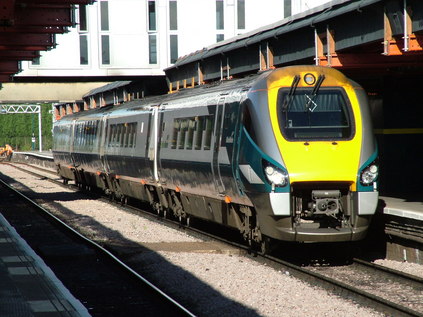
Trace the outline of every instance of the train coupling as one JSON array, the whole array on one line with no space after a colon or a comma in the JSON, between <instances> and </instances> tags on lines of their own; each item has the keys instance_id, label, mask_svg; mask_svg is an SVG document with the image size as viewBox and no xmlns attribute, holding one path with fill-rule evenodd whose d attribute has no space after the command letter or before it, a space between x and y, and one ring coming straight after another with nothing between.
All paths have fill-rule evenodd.
<instances>
[{"instance_id":1,"label":"train coupling","mask_svg":"<svg viewBox=\"0 0 423 317\"><path fill-rule=\"evenodd\" d=\"M336 216L341 210L341 202L340 204L341 192L338 190L313 190L311 195L313 200L309 204L308 216L315 215L324 215L336 217Z\"/></svg>"}]
</instances>

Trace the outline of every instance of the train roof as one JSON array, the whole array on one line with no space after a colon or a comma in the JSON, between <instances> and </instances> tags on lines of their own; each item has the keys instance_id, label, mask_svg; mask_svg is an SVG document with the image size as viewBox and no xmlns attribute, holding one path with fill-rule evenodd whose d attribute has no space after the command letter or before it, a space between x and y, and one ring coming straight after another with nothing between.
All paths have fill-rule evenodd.
<instances>
[{"instance_id":1,"label":"train roof","mask_svg":"<svg viewBox=\"0 0 423 317\"><path fill-rule=\"evenodd\" d=\"M153 96L149 96L142 99L138 99L124 103L120 105L112 105L78 112L64 117L57 121L63 123L85 117L89 117L94 121L96 117L100 117L107 113L112 114L127 113L131 111L137 111L148 110L152 107L162 104L168 105L174 103L180 103L187 98L195 98L206 94L217 95L231 91L239 91L243 90L247 91L260 76L261 75L252 75L244 78L225 81L214 82L210 84L202 85L191 88L180 89L176 92L164 95Z\"/></svg>"}]
</instances>

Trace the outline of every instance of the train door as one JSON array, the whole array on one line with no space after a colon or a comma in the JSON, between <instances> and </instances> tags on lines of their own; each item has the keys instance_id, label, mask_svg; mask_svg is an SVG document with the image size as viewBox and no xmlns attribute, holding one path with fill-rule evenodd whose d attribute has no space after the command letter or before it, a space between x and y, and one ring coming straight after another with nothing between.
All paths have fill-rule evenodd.
<instances>
[{"instance_id":1,"label":"train door","mask_svg":"<svg viewBox=\"0 0 423 317\"><path fill-rule=\"evenodd\" d=\"M159 105L152 108L151 118L151 122L149 134L148 158L153 178L155 182L159 182L159 170L158 157L159 135L159 122L160 122L159 118L160 114L159 109Z\"/></svg>"},{"instance_id":2,"label":"train door","mask_svg":"<svg viewBox=\"0 0 423 317\"><path fill-rule=\"evenodd\" d=\"M71 161L73 166L75 166L74 151L75 142L77 142L76 137L76 120L74 120L72 121L71 130L71 138L70 145L69 150L70 148L69 157Z\"/></svg>"},{"instance_id":3,"label":"train door","mask_svg":"<svg viewBox=\"0 0 423 317\"><path fill-rule=\"evenodd\" d=\"M100 130L102 131L100 137L99 148L99 152L100 160L104 169L104 172L109 173L109 168L107 163L106 152L106 148L108 145L107 139L108 135L108 130L107 132L108 126L108 116L104 115L101 120L100 123Z\"/></svg>"},{"instance_id":4,"label":"train door","mask_svg":"<svg viewBox=\"0 0 423 317\"><path fill-rule=\"evenodd\" d=\"M220 194L224 194L225 188L222 180L221 173L219 163L219 151L221 144L221 142L225 108L225 97L221 97L218 101L216 108L215 116L214 135L215 136L214 141L212 161L212 170L215 187Z\"/></svg>"}]
</instances>

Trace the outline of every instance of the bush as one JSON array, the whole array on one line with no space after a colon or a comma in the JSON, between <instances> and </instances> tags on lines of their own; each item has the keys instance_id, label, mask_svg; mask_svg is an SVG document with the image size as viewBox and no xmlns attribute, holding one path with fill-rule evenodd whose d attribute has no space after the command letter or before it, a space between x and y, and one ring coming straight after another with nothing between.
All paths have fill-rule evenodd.
<instances>
[{"instance_id":1,"label":"bush","mask_svg":"<svg viewBox=\"0 0 423 317\"><path fill-rule=\"evenodd\" d=\"M34 145L34 150L39 150L38 114L34 113L23 114L19 113L20 114L5 114L0 116L0 146L7 144L11 145L15 151L29 151L33 149L32 138L34 136L36 141ZM41 104L42 132L42 144L43 150L48 150L52 148L52 120L53 116L51 112L52 108L52 104L49 103L45 104Z\"/></svg>"}]
</instances>

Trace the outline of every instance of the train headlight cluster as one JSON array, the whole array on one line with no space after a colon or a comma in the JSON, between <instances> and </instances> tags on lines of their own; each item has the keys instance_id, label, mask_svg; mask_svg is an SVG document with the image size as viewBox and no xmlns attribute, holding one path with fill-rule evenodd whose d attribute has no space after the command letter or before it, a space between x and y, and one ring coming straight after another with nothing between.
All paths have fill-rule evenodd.
<instances>
[{"instance_id":1,"label":"train headlight cluster","mask_svg":"<svg viewBox=\"0 0 423 317\"><path fill-rule=\"evenodd\" d=\"M373 163L370 165L362 171L361 176L361 180L362 184L367 185L371 184L372 183L377 179L379 170L377 165Z\"/></svg>"},{"instance_id":2,"label":"train headlight cluster","mask_svg":"<svg viewBox=\"0 0 423 317\"><path fill-rule=\"evenodd\" d=\"M276 167L271 165L267 165L264 169L267 180L273 185L278 186L286 186L288 182L288 174L284 171Z\"/></svg>"}]
</instances>

